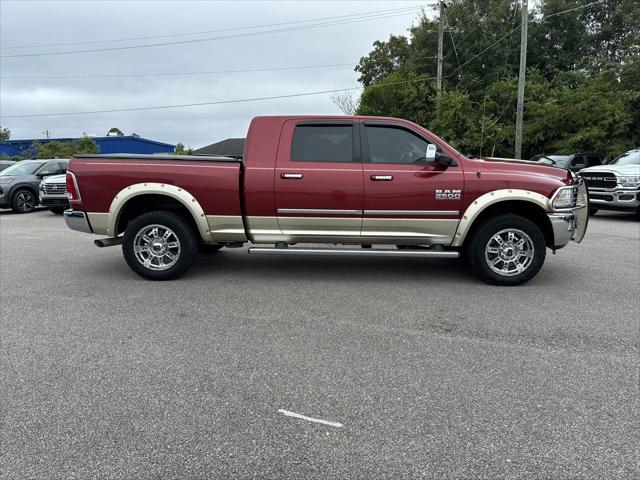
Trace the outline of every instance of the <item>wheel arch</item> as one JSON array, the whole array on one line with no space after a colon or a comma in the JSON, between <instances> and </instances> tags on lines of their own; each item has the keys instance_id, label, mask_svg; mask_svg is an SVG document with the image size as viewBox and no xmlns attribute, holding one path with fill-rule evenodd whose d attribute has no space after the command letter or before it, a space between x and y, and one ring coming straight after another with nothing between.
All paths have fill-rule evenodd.
<instances>
[{"instance_id":1,"label":"wheel arch","mask_svg":"<svg viewBox=\"0 0 640 480\"><path fill-rule=\"evenodd\" d=\"M39 197L38 188L29 183L22 183L13 186L10 192L9 196L12 202L16 193L20 190L28 190L34 195L37 206L39 203Z\"/></svg>"},{"instance_id":2,"label":"wheel arch","mask_svg":"<svg viewBox=\"0 0 640 480\"><path fill-rule=\"evenodd\" d=\"M202 240L211 241L210 229L203 209L196 199L189 192L182 188L174 185L147 182L133 185L123 188L114 198L110 206L106 228L106 234L113 237L123 232L128 221L141 213L152 210L169 210L176 211L184 216L198 232Z\"/></svg>"},{"instance_id":3,"label":"wheel arch","mask_svg":"<svg viewBox=\"0 0 640 480\"><path fill-rule=\"evenodd\" d=\"M525 190L505 189L486 193L473 202L464 213L458 226L452 246L462 246L465 242L482 223L487 218L504 213L517 214L530 220L540 228L545 238L546 243L549 248L553 248L554 238L553 229L548 216L549 208L549 199L545 196L538 193Z\"/></svg>"}]
</instances>

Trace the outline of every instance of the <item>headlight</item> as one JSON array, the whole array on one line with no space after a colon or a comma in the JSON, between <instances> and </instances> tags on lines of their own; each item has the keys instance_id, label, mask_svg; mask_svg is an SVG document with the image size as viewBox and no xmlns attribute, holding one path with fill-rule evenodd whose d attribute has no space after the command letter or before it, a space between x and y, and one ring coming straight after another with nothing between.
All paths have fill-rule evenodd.
<instances>
[{"instance_id":1,"label":"headlight","mask_svg":"<svg viewBox=\"0 0 640 480\"><path fill-rule=\"evenodd\" d=\"M639 185L640 185L640 176L618 176L618 181L621 186L626 187L635 187Z\"/></svg>"},{"instance_id":2,"label":"headlight","mask_svg":"<svg viewBox=\"0 0 640 480\"><path fill-rule=\"evenodd\" d=\"M574 206L574 193L572 187L566 187L558 190L552 200L552 205L554 209L559 209L570 208Z\"/></svg>"},{"instance_id":3,"label":"headlight","mask_svg":"<svg viewBox=\"0 0 640 480\"><path fill-rule=\"evenodd\" d=\"M16 180L13 178L0 178L0 184L10 184L14 182Z\"/></svg>"}]
</instances>

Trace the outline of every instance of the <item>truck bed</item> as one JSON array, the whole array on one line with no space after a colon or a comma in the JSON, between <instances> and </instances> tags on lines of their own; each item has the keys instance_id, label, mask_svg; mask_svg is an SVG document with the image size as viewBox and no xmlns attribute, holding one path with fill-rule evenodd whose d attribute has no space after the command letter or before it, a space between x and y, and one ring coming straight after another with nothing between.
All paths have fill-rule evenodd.
<instances>
[{"instance_id":1,"label":"truck bed","mask_svg":"<svg viewBox=\"0 0 640 480\"><path fill-rule=\"evenodd\" d=\"M223 156L155 155L112 154L108 155L78 155L69 162L69 170L75 176L80 187L80 200L71 200L71 208L86 211L96 233L111 235L117 233L101 228L102 218L108 217L110 210L122 208L137 192L159 195L166 193L184 203L206 221L201 228L203 235L207 221L214 221L227 231L230 227L240 238L244 238L241 207L241 159ZM221 240L230 238L224 231L217 235Z\"/></svg>"}]
</instances>

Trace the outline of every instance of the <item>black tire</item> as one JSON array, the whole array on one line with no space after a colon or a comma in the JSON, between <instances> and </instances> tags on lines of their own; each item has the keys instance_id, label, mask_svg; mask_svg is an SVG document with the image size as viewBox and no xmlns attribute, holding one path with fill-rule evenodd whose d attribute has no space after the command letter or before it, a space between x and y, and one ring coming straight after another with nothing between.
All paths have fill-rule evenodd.
<instances>
[{"instance_id":1,"label":"black tire","mask_svg":"<svg viewBox=\"0 0 640 480\"><path fill-rule=\"evenodd\" d=\"M169 280L177 278L189 268L197 257L199 244L199 236L187 220L175 213L167 211L151 211L137 217L129 223L124 234L122 247L124 258L131 269L143 278L151 280ZM146 266L135 251L136 242L140 242L148 247L140 253L141 257L153 258ZM171 265L166 267L154 264L153 261L160 263L158 258L163 251L168 252L161 262L168 258ZM142 236L145 229L152 229L156 227L160 227L153 237L145 234L147 239L156 240L156 242L144 240ZM170 231L172 235L167 239L164 247L160 244L162 240L160 235L163 231ZM176 258L172 260L168 257L169 252ZM170 244L175 244L177 240L178 247L170 247Z\"/></svg>"},{"instance_id":2,"label":"black tire","mask_svg":"<svg viewBox=\"0 0 640 480\"><path fill-rule=\"evenodd\" d=\"M487 283L495 285L513 286L522 284L530 280L538 273L544 262L546 254L546 242L542 232L538 226L526 218L513 214L504 214L486 220L483 224L479 226L465 244L466 256L471 267L475 274ZM518 249L518 242L512 243L516 240L509 240L509 230L513 231L515 239L523 240L525 248L521 253ZM496 272L489 264L490 260L515 258L506 262L500 260L493 266L498 270L505 270L501 273ZM494 239L499 233L504 243L504 247L500 246ZM517 268L521 261L524 265L520 265L521 271ZM531 252L530 255L522 255L526 252Z\"/></svg>"},{"instance_id":3,"label":"black tire","mask_svg":"<svg viewBox=\"0 0 640 480\"><path fill-rule=\"evenodd\" d=\"M12 208L13 212L19 214L32 212L38 204L37 196L29 189L19 189L13 194L12 201Z\"/></svg>"},{"instance_id":4,"label":"black tire","mask_svg":"<svg viewBox=\"0 0 640 480\"><path fill-rule=\"evenodd\" d=\"M598 211L598 209L596 208L589 208L589 215L591 216L595 215Z\"/></svg>"},{"instance_id":5,"label":"black tire","mask_svg":"<svg viewBox=\"0 0 640 480\"><path fill-rule=\"evenodd\" d=\"M209 244L200 244L199 247L199 251L201 254L208 255L216 253L223 247L223 245Z\"/></svg>"},{"instance_id":6,"label":"black tire","mask_svg":"<svg viewBox=\"0 0 640 480\"><path fill-rule=\"evenodd\" d=\"M57 215L62 215L65 210L65 208L63 207L52 207L48 209L53 213Z\"/></svg>"}]
</instances>

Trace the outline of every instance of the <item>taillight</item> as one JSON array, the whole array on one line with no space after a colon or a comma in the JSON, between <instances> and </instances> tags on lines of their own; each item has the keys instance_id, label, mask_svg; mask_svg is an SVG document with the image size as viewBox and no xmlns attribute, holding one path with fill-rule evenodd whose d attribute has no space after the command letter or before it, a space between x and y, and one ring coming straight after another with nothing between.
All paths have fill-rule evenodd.
<instances>
[{"instance_id":1,"label":"taillight","mask_svg":"<svg viewBox=\"0 0 640 480\"><path fill-rule=\"evenodd\" d=\"M76 178L72 172L68 171L66 173L66 185L67 193L69 200L79 200L81 199Z\"/></svg>"}]
</instances>

